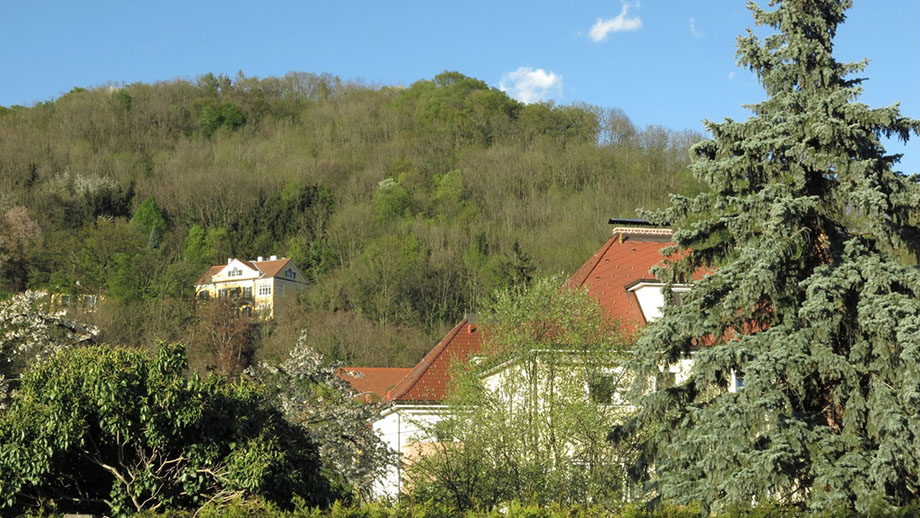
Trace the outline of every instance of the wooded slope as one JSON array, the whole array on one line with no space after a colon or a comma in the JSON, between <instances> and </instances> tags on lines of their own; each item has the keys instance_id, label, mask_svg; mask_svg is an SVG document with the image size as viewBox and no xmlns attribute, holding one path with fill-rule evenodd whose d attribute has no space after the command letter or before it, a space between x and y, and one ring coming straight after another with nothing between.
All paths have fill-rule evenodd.
<instances>
[{"instance_id":1,"label":"wooded slope","mask_svg":"<svg viewBox=\"0 0 920 518\"><path fill-rule=\"evenodd\" d=\"M666 204L669 192L691 193L696 187L686 168L687 147L699 136L658 127L636 128L621 110L581 105L522 104L480 81L451 71L405 88L366 86L323 75L292 73L280 78L202 76L196 80L74 90L61 98L29 107L0 108L0 286L9 293L38 287L61 293L106 294L106 305L94 315L109 342L150 344L154 338L184 340L195 323L192 282L208 267L232 257L287 256L294 258L315 285L298 309L261 335L265 352L279 353L291 339L293 327L308 326L315 330L315 347L338 359L367 365L412 364L450 324L474 309L494 288L547 272L572 272L605 240L609 216L632 217L636 207L655 208Z\"/></svg>"}]
</instances>

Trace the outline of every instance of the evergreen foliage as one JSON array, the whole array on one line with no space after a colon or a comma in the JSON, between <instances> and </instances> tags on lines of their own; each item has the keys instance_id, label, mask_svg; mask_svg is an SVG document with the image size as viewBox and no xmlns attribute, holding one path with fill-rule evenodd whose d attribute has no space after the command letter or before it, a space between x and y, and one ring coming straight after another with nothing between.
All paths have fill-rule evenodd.
<instances>
[{"instance_id":1,"label":"evergreen foliage","mask_svg":"<svg viewBox=\"0 0 920 518\"><path fill-rule=\"evenodd\" d=\"M855 509L864 512L875 504L900 506L915 500L920 484L920 273L914 266L920 247L916 224L920 197L916 179L894 171L899 156L886 154L880 138L890 136L906 139L920 129L920 121L900 115L897 105L876 109L857 102L862 79L849 77L864 69L866 63L841 63L832 58L833 36L851 4L849 0L772 0L768 10L749 3L756 24L777 30L762 40L750 32L738 40L739 62L756 73L769 98L751 107L753 115L749 120L706 124L713 137L694 146L692 172L712 190L693 197L673 197L670 208L650 215L655 221L676 223L674 251L690 249L658 273L669 282L689 282L694 271L708 271L679 306L667 306L661 319L647 328L637 345L641 409L628 428L647 424L652 428L636 473L652 475L658 497L683 502L699 501L709 509L773 499L818 510ZM659 369L695 351L695 362L688 381L678 386L651 392L647 382ZM732 372L744 380L737 393L727 389Z\"/></svg>"}]
</instances>

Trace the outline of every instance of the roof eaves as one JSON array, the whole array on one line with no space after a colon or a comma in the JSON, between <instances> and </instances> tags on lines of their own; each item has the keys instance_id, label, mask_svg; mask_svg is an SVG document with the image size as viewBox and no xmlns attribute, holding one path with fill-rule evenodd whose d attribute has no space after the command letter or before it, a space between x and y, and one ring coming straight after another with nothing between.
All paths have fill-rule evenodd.
<instances>
[{"instance_id":1,"label":"roof eaves","mask_svg":"<svg viewBox=\"0 0 920 518\"><path fill-rule=\"evenodd\" d=\"M387 392L385 400L390 401L397 400L409 392L424 375L429 369L444 350L464 327L469 322L463 318L440 343L421 360L411 372L392 389Z\"/></svg>"}]
</instances>

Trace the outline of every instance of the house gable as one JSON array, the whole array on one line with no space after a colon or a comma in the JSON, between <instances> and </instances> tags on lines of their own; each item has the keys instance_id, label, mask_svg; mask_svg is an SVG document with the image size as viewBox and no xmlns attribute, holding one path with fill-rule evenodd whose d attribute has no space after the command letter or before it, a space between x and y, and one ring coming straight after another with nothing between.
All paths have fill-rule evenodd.
<instances>
[{"instance_id":1,"label":"house gable","mask_svg":"<svg viewBox=\"0 0 920 518\"><path fill-rule=\"evenodd\" d=\"M423 358L400 383L387 393L386 400L397 402L440 402L446 397L450 380L450 371L455 361L465 361L470 355L478 353L481 349L483 332L478 325L464 319L453 328L438 345Z\"/></svg>"},{"instance_id":2,"label":"house gable","mask_svg":"<svg viewBox=\"0 0 920 518\"><path fill-rule=\"evenodd\" d=\"M217 273L212 276L211 283L250 280L258 278L261 274L260 270L251 262L246 261L242 261L238 259L230 259L227 264L222 267Z\"/></svg>"}]
</instances>

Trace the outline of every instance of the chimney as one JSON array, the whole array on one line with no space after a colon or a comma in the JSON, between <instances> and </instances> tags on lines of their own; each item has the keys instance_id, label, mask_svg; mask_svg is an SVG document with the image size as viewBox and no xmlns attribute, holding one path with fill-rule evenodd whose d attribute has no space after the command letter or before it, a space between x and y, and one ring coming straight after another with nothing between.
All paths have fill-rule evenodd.
<instances>
[{"instance_id":1,"label":"chimney","mask_svg":"<svg viewBox=\"0 0 920 518\"><path fill-rule=\"evenodd\" d=\"M276 255L272 255L271 257L270 255L270 260L273 261L277 260L277 256Z\"/></svg>"},{"instance_id":2,"label":"chimney","mask_svg":"<svg viewBox=\"0 0 920 518\"><path fill-rule=\"evenodd\" d=\"M230 264L232 262L232 258L228 258L227 260L227 264Z\"/></svg>"},{"instance_id":3,"label":"chimney","mask_svg":"<svg viewBox=\"0 0 920 518\"><path fill-rule=\"evenodd\" d=\"M612 229L612 234L617 237L617 241L621 244L627 240L669 242L672 235L672 230L668 228L669 222L665 222L663 226L655 225L644 219L618 218L611 218L608 223L616 226Z\"/></svg>"},{"instance_id":4,"label":"chimney","mask_svg":"<svg viewBox=\"0 0 920 518\"><path fill-rule=\"evenodd\" d=\"M257 262L262 262L263 260L263 256L258 256L257 258Z\"/></svg>"}]
</instances>

